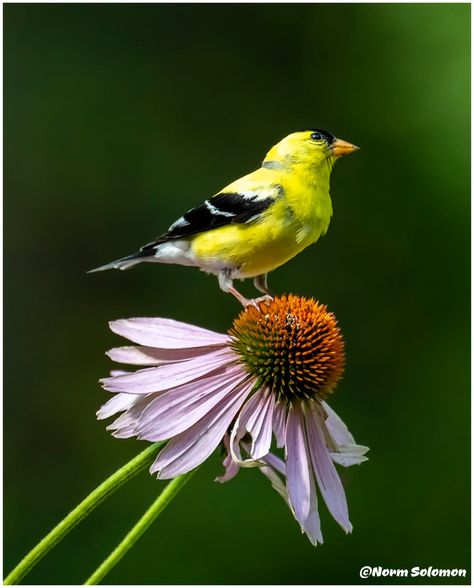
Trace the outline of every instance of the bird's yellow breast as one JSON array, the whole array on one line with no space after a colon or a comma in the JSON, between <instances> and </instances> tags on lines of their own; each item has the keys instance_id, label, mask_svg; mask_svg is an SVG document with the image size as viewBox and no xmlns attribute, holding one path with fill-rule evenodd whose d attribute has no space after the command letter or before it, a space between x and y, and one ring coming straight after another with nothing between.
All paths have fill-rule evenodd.
<instances>
[{"instance_id":1,"label":"bird's yellow breast","mask_svg":"<svg viewBox=\"0 0 474 588\"><path fill-rule=\"evenodd\" d=\"M258 190L265 194L274 193L275 201L259 217L249 223L227 225L195 236L192 242L192 250L201 267L210 271L216 269L224 263L230 268L238 268L240 277L251 277L269 272L283 264L296 255L326 232L332 215L332 208L329 193L329 173L327 178L312 174L305 169L266 170L262 168L230 185L224 190L235 193Z\"/></svg>"}]
</instances>

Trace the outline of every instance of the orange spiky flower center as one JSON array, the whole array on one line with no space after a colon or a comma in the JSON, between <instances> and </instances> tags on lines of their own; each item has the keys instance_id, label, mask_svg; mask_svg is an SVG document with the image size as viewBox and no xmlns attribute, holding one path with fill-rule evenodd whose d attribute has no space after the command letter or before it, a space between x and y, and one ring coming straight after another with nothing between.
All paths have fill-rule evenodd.
<instances>
[{"instance_id":1,"label":"orange spiky flower center","mask_svg":"<svg viewBox=\"0 0 474 588\"><path fill-rule=\"evenodd\" d=\"M258 307L250 305L243 310L234 322L229 334L232 338L231 346L238 355L248 372L256 379L259 386L265 385L271 388L280 400L292 401L298 399L310 398L322 400L332 392L343 373L345 359L344 350L344 342L334 314L329 312L326 306L314 300L292 295L283 295L272 300L260 302Z\"/></svg>"}]
</instances>

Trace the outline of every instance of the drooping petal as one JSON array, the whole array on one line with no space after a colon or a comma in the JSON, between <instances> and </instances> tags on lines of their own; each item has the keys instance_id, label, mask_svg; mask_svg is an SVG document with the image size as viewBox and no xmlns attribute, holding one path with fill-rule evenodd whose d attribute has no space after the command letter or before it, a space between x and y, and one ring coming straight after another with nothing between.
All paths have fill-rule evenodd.
<instances>
[{"instance_id":1,"label":"drooping petal","mask_svg":"<svg viewBox=\"0 0 474 588\"><path fill-rule=\"evenodd\" d=\"M291 406L288 416L286 435L286 462L287 484L289 499L298 522L303 525L308 516L310 505L310 475L308 459L306 452L305 434L301 411L299 407Z\"/></svg>"},{"instance_id":2,"label":"drooping petal","mask_svg":"<svg viewBox=\"0 0 474 588\"><path fill-rule=\"evenodd\" d=\"M103 420L119 412L125 411L132 406L137 399L134 395L126 394L116 394L106 402L96 413L98 420Z\"/></svg>"},{"instance_id":3,"label":"drooping petal","mask_svg":"<svg viewBox=\"0 0 474 588\"><path fill-rule=\"evenodd\" d=\"M273 413L275 402L275 396L269 389L259 406L260 414L247 422L248 430L252 438L250 453L251 457L257 460L269 453L272 439L272 431Z\"/></svg>"},{"instance_id":4,"label":"drooping petal","mask_svg":"<svg viewBox=\"0 0 474 588\"><path fill-rule=\"evenodd\" d=\"M139 438L154 442L171 438L181 433L193 425L204 416L236 387L240 385L247 376L240 366L230 365L223 371L213 376L202 378L197 381L191 382L164 392L155 398L145 409L141 415L136 430Z\"/></svg>"},{"instance_id":5,"label":"drooping petal","mask_svg":"<svg viewBox=\"0 0 474 588\"><path fill-rule=\"evenodd\" d=\"M123 416L127 419L127 423L123 422L123 424L115 430L112 431L112 436L118 439L127 439L131 438L135 436L135 422L128 417ZM107 427L107 430L112 430L112 427Z\"/></svg>"},{"instance_id":6,"label":"drooping petal","mask_svg":"<svg viewBox=\"0 0 474 588\"><path fill-rule=\"evenodd\" d=\"M323 401L322 405L327 415L326 422L325 420L328 429L337 444L342 445L355 445L356 443L354 438L343 421L327 403Z\"/></svg>"},{"instance_id":7,"label":"drooping petal","mask_svg":"<svg viewBox=\"0 0 474 588\"><path fill-rule=\"evenodd\" d=\"M262 473L270 480L272 486L285 501L289 508L291 509L291 504L290 506L286 485L278 473L285 476L286 468L283 460L271 453L268 453L262 460L266 465L259 468Z\"/></svg>"},{"instance_id":8,"label":"drooping petal","mask_svg":"<svg viewBox=\"0 0 474 588\"><path fill-rule=\"evenodd\" d=\"M288 492L283 480L278 474L285 476L286 472L285 462L277 456L270 452L260 460L266 464L258 469L270 480L272 486L285 501L291 510L293 510L289 501ZM323 540L319 515L315 481L313 475L310 475L310 506L307 518L301 525L302 531L306 533L309 539L313 545L322 544ZM247 443L242 443L243 448L248 452L249 448Z\"/></svg>"},{"instance_id":9,"label":"drooping petal","mask_svg":"<svg viewBox=\"0 0 474 588\"><path fill-rule=\"evenodd\" d=\"M338 452L331 452L331 456L334 462L344 467L349 467L353 465L358 465L369 459L363 455L370 449L364 446L358 445L354 445L352 446L340 446Z\"/></svg>"},{"instance_id":10,"label":"drooping petal","mask_svg":"<svg viewBox=\"0 0 474 588\"><path fill-rule=\"evenodd\" d=\"M247 402L244 406L233 428L231 436L231 451L238 446L241 440L248 432L251 436L251 442L250 453L252 460L257 460L265 455L269 452L271 443L274 400L274 396L269 389L263 388L255 393ZM239 462L239 456L234 451L234 459Z\"/></svg>"},{"instance_id":11,"label":"drooping petal","mask_svg":"<svg viewBox=\"0 0 474 588\"><path fill-rule=\"evenodd\" d=\"M225 349L212 352L200 357L194 358L184 362L168 364L156 367L142 369L122 376L101 379L102 387L111 392L124 392L134 394L147 394L166 390L197 379L219 368L223 368L234 359L232 353Z\"/></svg>"},{"instance_id":12,"label":"drooping petal","mask_svg":"<svg viewBox=\"0 0 474 588\"><path fill-rule=\"evenodd\" d=\"M226 449L226 455L224 459L223 464L225 469L225 473L215 478L215 482L224 483L232 479L236 476L240 469L239 465L235 463L231 456L230 449L230 439L228 434L225 434L223 440L224 445Z\"/></svg>"},{"instance_id":13,"label":"drooping petal","mask_svg":"<svg viewBox=\"0 0 474 588\"><path fill-rule=\"evenodd\" d=\"M268 453L270 449L272 432L274 397L270 390L266 388L261 388L247 401L237 419L232 430L230 438L230 449L233 460L241 467L257 467L263 465L259 458ZM241 446L241 441L248 432L251 436L252 440L251 446L247 449L252 458L242 459L240 448ZM242 447L247 448L248 444L242 444Z\"/></svg>"},{"instance_id":14,"label":"drooping petal","mask_svg":"<svg viewBox=\"0 0 474 588\"><path fill-rule=\"evenodd\" d=\"M275 435L277 447L279 448L284 447L285 443L286 429L286 423L287 407L284 402L277 402L275 405L273 415L273 430Z\"/></svg>"},{"instance_id":15,"label":"drooping petal","mask_svg":"<svg viewBox=\"0 0 474 588\"><path fill-rule=\"evenodd\" d=\"M238 417L232 429L230 437L230 451L233 461L240 467L246 468L257 467L263 463L250 458L243 458L241 452L241 446L248 453L250 452L250 448L247 444L241 443L246 433L246 428L240 422ZM252 406L261 399L261 397L264 391L261 389L256 392L250 399L244 407Z\"/></svg>"},{"instance_id":16,"label":"drooping petal","mask_svg":"<svg viewBox=\"0 0 474 588\"><path fill-rule=\"evenodd\" d=\"M136 426L142 412L156 396L155 394L145 396L141 395L125 395L134 398L134 403L121 415L114 421L105 428L108 430L113 431L113 436L117 438L129 438L136 435Z\"/></svg>"},{"instance_id":17,"label":"drooping petal","mask_svg":"<svg viewBox=\"0 0 474 588\"><path fill-rule=\"evenodd\" d=\"M305 453L308 458L310 492L310 505L307 517L301 524L301 529L308 537L311 543L316 546L323 543L320 518L318 508L318 502L315 476L310 457L310 451L308 437L304 425L304 417L302 413L300 416L303 429L303 438L305 445Z\"/></svg>"},{"instance_id":18,"label":"drooping petal","mask_svg":"<svg viewBox=\"0 0 474 588\"><path fill-rule=\"evenodd\" d=\"M287 490L283 479L278 474L285 476L285 462L270 452L266 456L261 459L261 463L265 465L259 465L259 470L267 477L278 494L283 498L290 509L292 508L289 503ZM237 475L241 467L232 459L230 448L230 437L226 434L223 441L227 451L226 456L223 463L225 468L225 473L214 480L223 483L228 481ZM250 451L250 446L246 443L242 442L242 447L248 454Z\"/></svg>"},{"instance_id":19,"label":"drooping petal","mask_svg":"<svg viewBox=\"0 0 474 588\"><path fill-rule=\"evenodd\" d=\"M347 533L352 532L352 526L349 520L347 503L343 487L326 444L323 428L325 425L324 420L317 409L310 410L309 407L305 416L305 420L308 437L308 441L312 464L318 485L328 509L334 518Z\"/></svg>"},{"instance_id":20,"label":"drooping petal","mask_svg":"<svg viewBox=\"0 0 474 588\"><path fill-rule=\"evenodd\" d=\"M284 461L280 458L274 454L270 452L260 460L267 464L281 474L281 475L286 476L286 466Z\"/></svg>"},{"instance_id":21,"label":"drooping petal","mask_svg":"<svg viewBox=\"0 0 474 588\"><path fill-rule=\"evenodd\" d=\"M367 446L357 445L352 435L345 424L330 406L326 402L322 402L323 409L326 414L325 424L332 441L330 446L332 459L337 463L345 467L353 465L357 465L369 459L363 456L370 450Z\"/></svg>"},{"instance_id":22,"label":"drooping petal","mask_svg":"<svg viewBox=\"0 0 474 588\"><path fill-rule=\"evenodd\" d=\"M115 362L133 365L155 366L166 363L182 361L192 359L206 354L216 350L216 346L180 349L161 349L143 346L124 346L111 349L105 353Z\"/></svg>"},{"instance_id":23,"label":"drooping petal","mask_svg":"<svg viewBox=\"0 0 474 588\"><path fill-rule=\"evenodd\" d=\"M109 323L111 330L115 333L124 337L137 344L164 349L175 349L217 345L223 345L230 339L227 335L218 333L182 322L163 318L132 318L128 319L120 319Z\"/></svg>"},{"instance_id":24,"label":"drooping petal","mask_svg":"<svg viewBox=\"0 0 474 588\"><path fill-rule=\"evenodd\" d=\"M284 482L280 476L276 472L272 467L268 466L263 466L259 468L262 473L269 479L273 487L277 492L285 501L291 510L288 496L287 489Z\"/></svg>"},{"instance_id":25,"label":"drooping petal","mask_svg":"<svg viewBox=\"0 0 474 588\"><path fill-rule=\"evenodd\" d=\"M302 525L302 529L308 537L311 543L315 546L323 543L323 538L321 530L321 525L318 507L318 503L315 479L312 474L310 477L310 506L307 518Z\"/></svg>"},{"instance_id":26,"label":"drooping petal","mask_svg":"<svg viewBox=\"0 0 474 588\"><path fill-rule=\"evenodd\" d=\"M150 473L158 472L158 479L169 479L191 470L204 461L214 450L222 439L231 422L241 407L250 391L252 386L247 383L235 389L230 393L204 417L187 430L173 438L160 453L150 469Z\"/></svg>"}]
</instances>

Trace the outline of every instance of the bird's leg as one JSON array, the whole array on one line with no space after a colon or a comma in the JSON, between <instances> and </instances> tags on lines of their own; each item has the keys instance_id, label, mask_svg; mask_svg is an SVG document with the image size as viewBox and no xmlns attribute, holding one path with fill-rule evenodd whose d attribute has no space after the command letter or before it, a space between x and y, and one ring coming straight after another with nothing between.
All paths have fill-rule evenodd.
<instances>
[{"instance_id":1,"label":"bird's leg","mask_svg":"<svg viewBox=\"0 0 474 588\"><path fill-rule=\"evenodd\" d=\"M232 294L241 304L245 307L252 303L252 301L246 298L241 294L238 291L233 285L233 282L230 276L230 270L222 270L218 275L219 286L224 292Z\"/></svg>"},{"instance_id":2,"label":"bird's leg","mask_svg":"<svg viewBox=\"0 0 474 588\"><path fill-rule=\"evenodd\" d=\"M246 307L249 305L254 303L254 300L252 300L248 299L241 294L240 294L236 288L232 286L232 287L229 288L228 292L232 294L242 305L242 306Z\"/></svg>"},{"instance_id":3,"label":"bird's leg","mask_svg":"<svg viewBox=\"0 0 474 588\"><path fill-rule=\"evenodd\" d=\"M256 276L254 279L254 285L256 289L272 298L273 296L268 286L267 279L268 274L267 273Z\"/></svg>"},{"instance_id":4,"label":"bird's leg","mask_svg":"<svg viewBox=\"0 0 474 588\"><path fill-rule=\"evenodd\" d=\"M256 276L254 279L254 284L257 289L265 295L254 299L252 302L257 308L260 302L267 302L273 300L273 296L268 286L267 279L267 273Z\"/></svg>"},{"instance_id":5,"label":"bird's leg","mask_svg":"<svg viewBox=\"0 0 474 588\"><path fill-rule=\"evenodd\" d=\"M233 282L230 270L223 270L218 275L219 287L225 292L231 294L245 307L252 305L259 309L259 304L262 302L272 300L273 298L268 288L267 281L267 274L263 274L254 278L254 284L260 291L265 293L265 295L254 299L248 299L241 294L233 285Z\"/></svg>"}]
</instances>

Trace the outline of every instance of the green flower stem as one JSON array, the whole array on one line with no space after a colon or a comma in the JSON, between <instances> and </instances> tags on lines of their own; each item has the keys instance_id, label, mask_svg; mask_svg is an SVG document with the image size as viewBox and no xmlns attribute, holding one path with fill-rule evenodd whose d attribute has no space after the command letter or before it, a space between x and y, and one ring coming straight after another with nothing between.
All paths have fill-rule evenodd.
<instances>
[{"instance_id":1,"label":"green flower stem","mask_svg":"<svg viewBox=\"0 0 474 588\"><path fill-rule=\"evenodd\" d=\"M110 554L96 570L86 581L84 585L97 585L106 575L119 561L161 513L186 483L195 472L197 468L190 472L182 475L169 482L162 492L114 550Z\"/></svg>"},{"instance_id":2,"label":"green flower stem","mask_svg":"<svg viewBox=\"0 0 474 588\"><path fill-rule=\"evenodd\" d=\"M7 577L4 581L4 585L17 585L25 575L62 539L81 521L89 514L106 498L125 483L153 462L158 449L165 442L158 442L151 445L104 481L94 490L55 527L28 553Z\"/></svg>"}]
</instances>

